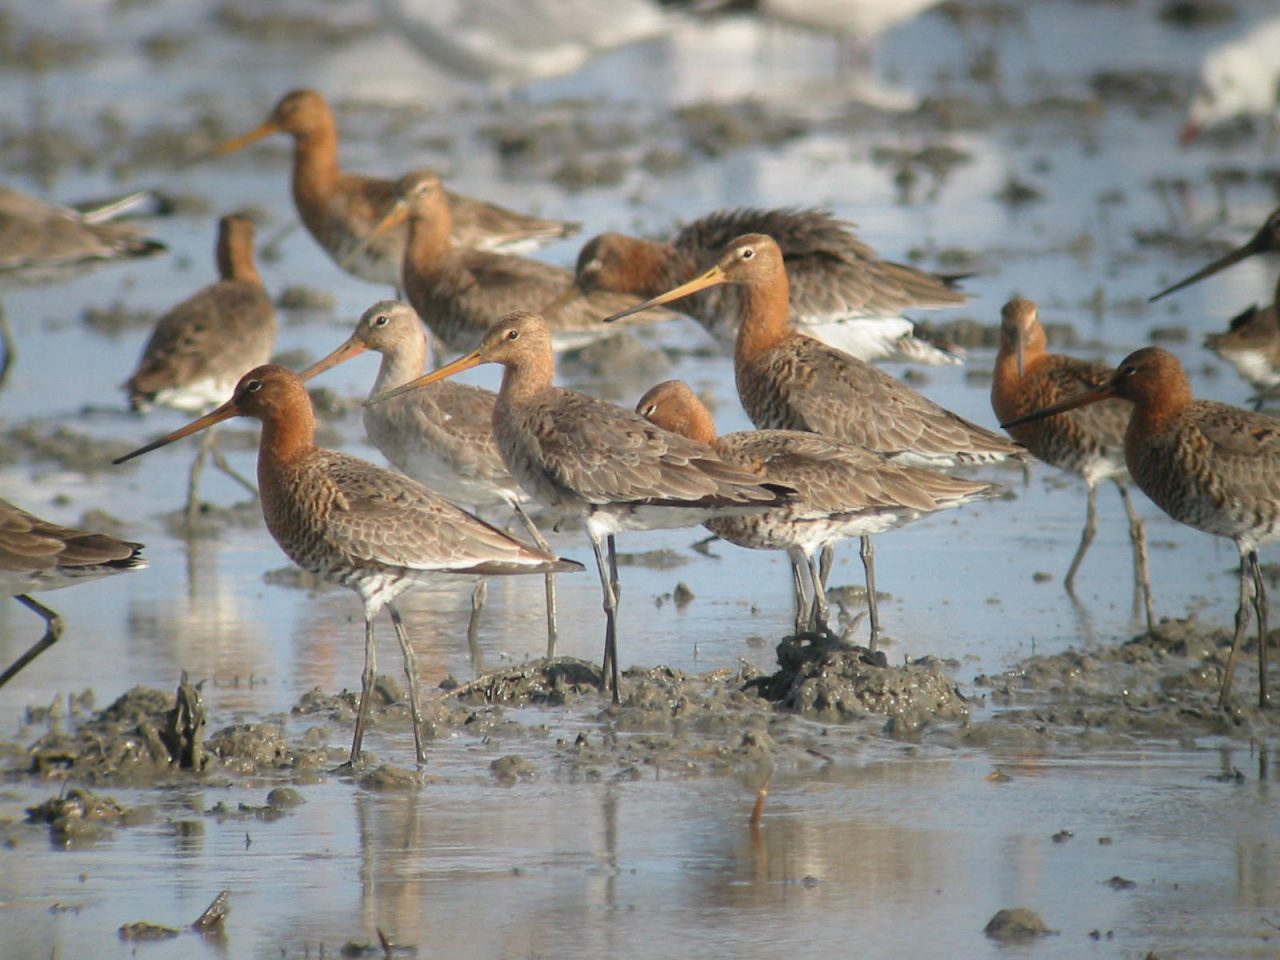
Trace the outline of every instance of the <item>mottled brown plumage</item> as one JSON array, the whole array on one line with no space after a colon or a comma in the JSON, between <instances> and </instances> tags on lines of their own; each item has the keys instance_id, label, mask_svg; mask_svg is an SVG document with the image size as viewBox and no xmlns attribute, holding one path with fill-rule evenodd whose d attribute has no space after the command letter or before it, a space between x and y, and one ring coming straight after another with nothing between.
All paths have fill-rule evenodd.
<instances>
[{"instance_id":1,"label":"mottled brown plumage","mask_svg":"<svg viewBox=\"0 0 1280 960\"><path fill-rule=\"evenodd\" d=\"M383 396L386 400L485 362L501 363L505 370L494 413L494 432L505 464L523 488L552 512L583 517L597 558L606 614L605 665L612 668L614 698L618 699L616 641L617 575L613 535L622 530L693 526L717 514L757 510L784 502L790 491L762 481L755 474L724 462L705 445L658 428L631 411L553 384L554 362L551 333L541 316L517 311L505 317L491 329L477 349L442 368Z\"/></svg>"},{"instance_id":2,"label":"mottled brown plumage","mask_svg":"<svg viewBox=\"0 0 1280 960\"><path fill-rule=\"evenodd\" d=\"M703 525L733 544L754 549L787 550L791 558L797 605L797 629L826 629L827 605L816 553L847 537L862 537L872 642L878 639L879 627L870 536L896 528L937 511L996 494L996 485L954 478L931 470L901 465L884 456L815 434L788 430L755 430L717 436L711 415L688 386L680 381L666 381L650 389L639 401L636 411L660 427L709 445L723 459L796 491L793 501L758 514L712 518Z\"/></svg>"},{"instance_id":3,"label":"mottled brown plumage","mask_svg":"<svg viewBox=\"0 0 1280 960\"><path fill-rule=\"evenodd\" d=\"M239 378L248 370L269 361L278 330L275 309L256 266L254 256L254 223L243 214L229 214L221 218L215 253L219 279L161 315L144 348L138 367L124 386L131 406L137 410L154 403L189 412L203 409L227 399Z\"/></svg>"},{"instance_id":4,"label":"mottled brown plumage","mask_svg":"<svg viewBox=\"0 0 1280 960\"><path fill-rule=\"evenodd\" d=\"M302 89L287 93L276 105L266 122L251 132L220 146L217 152L224 155L280 131L294 137L292 191L298 214L313 237L339 266L361 279L398 287L407 232L404 228L387 234L365 248L365 240L394 204L394 180L344 172L338 163L339 137L336 120L326 99L317 91ZM580 226L575 223L537 218L455 193L446 193L455 244L484 249L524 249L574 234Z\"/></svg>"},{"instance_id":5,"label":"mottled brown plumage","mask_svg":"<svg viewBox=\"0 0 1280 960\"><path fill-rule=\"evenodd\" d=\"M1238 373L1256 392L1255 409L1260 409L1280 384L1280 278L1272 304L1264 306L1252 305L1230 320L1226 332L1206 335L1204 346L1232 365Z\"/></svg>"},{"instance_id":6,"label":"mottled brown plumage","mask_svg":"<svg viewBox=\"0 0 1280 960\"><path fill-rule=\"evenodd\" d=\"M1131 401L1134 407L1125 434L1125 459L1132 480L1170 517L1197 529L1234 540L1241 557L1240 594L1233 648L1224 672L1220 700L1227 702L1235 660L1248 621L1250 598L1259 619L1260 704L1266 707L1266 595L1257 555L1258 546L1280 539L1280 420L1214 401L1194 400L1186 374L1176 356L1160 348L1148 346L1126 357L1102 386L1007 424L1010 428L1115 396Z\"/></svg>"},{"instance_id":7,"label":"mottled brown plumage","mask_svg":"<svg viewBox=\"0 0 1280 960\"><path fill-rule=\"evenodd\" d=\"M417 674L413 652L393 601L400 593L441 573L484 576L582 568L518 541L409 478L340 452L315 447L315 415L302 379L282 367L267 365L252 370L240 380L231 399L202 418L115 461L119 463L234 416L251 416L263 422L257 466L263 514L269 531L287 556L306 571L359 593L364 606L366 626L366 661L350 762L357 763L375 670L372 623L384 605L388 608L404 655L414 721L415 744L419 762L424 762Z\"/></svg>"},{"instance_id":8,"label":"mottled brown plumage","mask_svg":"<svg viewBox=\"0 0 1280 960\"><path fill-rule=\"evenodd\" d=\"M41 283L62 278L68 272L94 263L153 256L168 249L163 243L143 236L137 227L128 223L93 222L73 209L49 204L10 188L0 187L0 279L7 283Z\"/></svg>"},{"instance_id":9,"label":"mottled brown plumage","mask_svg":"<svg viewBox=\"0 0 1280 960\"><path fill-rule=\"evenodd\" d=\"M478 508L505 505L515 511L541 549L550 549L521 505L530 500L505 467L493 433L492 420L496 394L486 389L445 380L382 403L363 406L363 421L368 438L394 467L446 498ZM369 396L373 398L423 375L428 353L427 339L420 318L408 304L390 300L374 303L360 318L350 339L299 375L304 381L369 349L381 354L382 362ZM556 641L554 573L547 573L548 656L554 656ZM486 580L477 583L468 635L474 644L478 615L486 596Z\"/></svg>"},{"instance_id":10,"label":"mottled brown plumage","mask_svg":"<svg viewBox=\"0 0 1280 960\"><path fill-rule=\"evenodd\" d=\"M254 224L246 215L230 214L221 218L215 253L220 279L169 310L156 323L134 373L124 385L132 409L141 411L153 403L187 412L203 411L227 398L243 373L270 360L277 333L276 312L254 262ZM210 430L199 447L190 469L186 510L187 524L194 524L199 508L199 484L206 459L212 454L215 465L255 494L252 484L233 471L217 449L215 432Z\"/></svg>"},{"instance_id":11,"label":"mottled brown plumage","mask_svg":"<svg viewBox=\"0 0 1280 960\"><path fill-rule=\"evenodd\" d=\"M439 177L428 169L409 173L396 184L397 203L373 234L374 240L407 217L410 226L403 264L403 286L406 296L432 331L451 352L465 352L475 349L491 326L513 310L551 308L545 317L557 351L572 349L617 333L599 322L601 316L635 303L637 298L624 294L600 293L566 301L561 295L572 283L572 275L563 268L541 261L503 253L459 247L450 237L450 212ZM637 322L655 322L671 318L671 312L659 309L637 318Z\"/></svg>"},{"instance_id":12,"label":"mottled brown plumage","mask_svg":"<svg viewBox=\"0 0 1280 960\"><path fill-rule=\"evenodd\" d=\"M798 330L864 360L899 359L933 364L958 362L961 351L949 346L941 348L923 337L915 323L900 316L904 310L954 306L968 301L968 295L954 288L945 278L879 258L875 251L856 237L850 224L818 209L735 209L718 211L690 222L669 244L608 232L585 243L576 263L575 285L585 293L603 290L652 297L692 280L731 240L748 233L770 235L782 251L789 279L792 320ZM740 320L743 294L735 286L719 286L688 296L680 306L728 349L732 349Z\"/></svg>"},{"instance_id":13,"label":"mottled brown plumage","mask_svg":"<svg viewBox=\"0 0 1280 960\"><path fill-rule=\"evenodd\" d=\"M901 463L930 466L988 462L1025 456L1018 445L943 408L896 379L862 361L793 330L790 319L788 279L780 250L771 237L749 234L727 245L716 265L696 279L632 309L667 303L714 285L732 283L743 289L742 318L735 348L735 375L740 401L758 428L804 430L897 457Z\"/></svg>"},{"instance_id":14,"label":"mottled brown plumage","mask_svg":"<svg viewBox=\"0 0 1280 960\"><path fill-rule=\"evenodd\" d=\"M110 536L66 527L41 519L4 500L0 500L0 589L45 620L47 630L41 639L13 662L0 676L0 688L42 652L57 642L63 631L63 622L55 612L32 598L27 594L57 589L81 582L147 566L147 561L140 556L142 544L120 540Z\"/></svg>"},{"instance_id":15,"label":"mottled brown plumage","mask_svg":"<svg viewBox=\"0 0 1280 960\"><path fill-rule=\"evenodd\" d=\"M51 205L12 189L0 187L0 285L35 285L59 282L101 264L156 255L167 250L165 244L142 236L136 227L92 218L73 209ZM0 305L0 386L6 381L16 350L6 314Z\"/></svg>"},{"instance_id":16,"label":"mottled brown plumage","mask_svg":"<svg viewBox=\"0 0 1280 960\"><path fill-rule=\"evenodd\" d=\"M1066 590L1074 595L1074 578L1096 533L1096 490L1098 483L1110 479L1116 484L1128 515L1133 549L1135 586L1141 593L1149 633L1154 627L1154 610L1148 570L1145 528L1129 497L1123 443L1132 405L1117 398L1013 428L1007 432L1039 460L1081 476L1087 485L1087 512L1082 537L1064 580ZM1005 422L1073 397L1107 382L1112 370L1107 365L1047 352L1045 334L1034 302L1019 297L1007 303L1002 310L1001 340L992 382L991 403L998 420Z\"/></svg>"}]
</instances>

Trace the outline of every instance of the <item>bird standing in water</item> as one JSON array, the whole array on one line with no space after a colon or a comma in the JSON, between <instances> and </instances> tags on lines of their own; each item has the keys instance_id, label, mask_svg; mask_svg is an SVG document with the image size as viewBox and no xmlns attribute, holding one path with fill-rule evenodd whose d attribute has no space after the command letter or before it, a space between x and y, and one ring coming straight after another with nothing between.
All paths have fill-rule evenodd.
<instances>
[{"instance_id":1,"label":"bird standing in water","mask_svg":"<svg viewBox=\"0 0 1280 960\"><path fill-rule=\"evenodd\" d=\"M828 606L816 553L849 536L865 537L892 530L940 510L996 495L1000 490L994 484L964 480L926 469L904 466L886 457L809 432L785 430L752 430L717 436L713 417L689 387L681 381L665 381L648 390L638 403L636 411L660 427L709 445L723 459L759 474L760 478L796 489L793 501L759 514L711 518L703 526L727 541L746 548L786 550L791 558L796 598L796 632L828 630ZM873 569L866 567L868 597L875 592Z\"/></svg>"},{"instance_id":2,"label":"bird standing in water","mask_svg":"<svg viewBox=\"0 0 1280 960\"><path fill-rule=\"evenodd\" d=\"M505 504L517 514L540 549L548 552L550 548L521 504L530 500L503 464L493 433L492 416L497 394L479 387L448 381L422 388L388 402L363 406L363 422L368 438L395 468L449 499L478 509ZM412 307L397 301L379 301L364 312L349 340L299 375L305 381L367 350L379 352L383 359L369 396L373 398L423 375L428 353L427 337L420 319ZM547 622L547 657L554 657L557 643L556 606L554 573L546 573ZM479 580L473 593L473 609L467 636L474 655L478 655L477 631L479 614L487 595L487 580Z\"/></svg>"},{"instance_id":3,"label":"bird standing in water","mask_svg":"<svg viewBox=\"0 0 1280 960\"><path fill-rule=\"evenodd\" d=\"M226 399L241 376L248 370L269 361L277 336L277 320L274 307L254 261L254 222L244 214L230 214L221 218L215 254L220 279L172 308L158 319L140 358L139 365L124 386L132 409L139 411L154 403L187 412L206 410ZM216 465L256 496L256 489L229 466L216 446L215 432L208 432L191 466L185 517L190 527L199 508L198 483L207 457L212 456Z\"/></svg>"},{"instance_id":4,"label":"bird standing in water","mask_svg":"<svg viewBox=\"0 0 1280 960\"><path fill-rule=\"evenodd\" d=\"M1250 604L1258 617L1259 706L1267 708L1267 610L1265 586L1257 555L1257 548L1280 538L1280 423L1271 417L1213 401L1194 400L1186 373L1176 357L1160 347L1146 347L1127 356L1103 384L1047 408L1021 416L1002 425L1009 429L1117 396L1134 404L1124 438L1125 460L1132 480L1171 518L1205 532L1232 539L1240 555L1239 599L1232 647L1223 674L1218 703L1224 707L1229 699L1236 658L1248 625Z\"/></svg>"},{"instance_id":5,"label":"bird standing in water","mask_svg":"<svg viewBox=\"0 0 1280 960\"><path fill-rule=\"evenodd\" d=\"M1074 597L1074 578L1096 534L1097 485L1108 478L1116 484L1128 516L1133 555L1135 589L1141 593L1148 634L1154 629L1155 619L1149 572L1145 526L1128 493L1128 472L1125 464L1124 437L1132 409L1127 401L1114 399L1010 429L1009 434L1043 462L1082 476L1087 486L1087 512L1081 540L1064 580L1065 590ZM1045 333L1034 302L1017 297L1002 308L1001 343L996 359L991 392L992 408L999 420L1006 421L1060 402L1106 382L1112 370L1106 365L1047 352Z\"/></svg>"},{"instance_id":6,"label":"bird standing in water","mask_svg":"<svg viewBox=\"0 0 1280 960\"><path fill-rule=\"evenodd\" d=\"M114 461L118 464L235 416L251 416L262 422L258 459L258 476L264 520L273 538L294 563L325 581L347 587L360 595L365 615L365 664L349 763L358 764L376 670L373 623L381 609L387 607L403 653L418 763L425 763L418 676L415 655L394 602L401 593L442 573L476 576L580 570L581 566L520 542L402 474L382 469L350 455L316 447L313 404L300 377L283 367L268 365L251 370L239 381L231 398L213 411L174 432Z\"/></svg>"},{"instance_id":7,"label":"bird standing in water","mask_svg":"<svg viewBox=\"0 0 1280 960\"><path fill-rule=\"evenodd\" d=\"M788 501L791 491L724 461L703 444L656 427L632 411L553 384L554 356L551 331L541 316L517 310L496 323L476 349L445 366L368 402L380 403L483 363L501 363L505 369L493 416L493 429L504 463L523 488L553 513L583 518L597 561L606 620L604 668L612 685L614 702L620 701L616 633L619 585L614 536L620 531L691 527L713 516L756 511Z\"/></svg>"},{"instance_id":8,"label":"bird standing in water","mask_svg":"<svg viewBox=\"0 0 1280 960\"><path fill-rule=\"evenodd\" d=\"M142 544L121 540L107 535L69 528L41 519L4 500L0 500L0 588L46 621L46 633L0 674L0 688L45 650L58 641L64 629L60 615L30 596L30 592L43 592L126 571L145 568L148 564L141 556Z\"/></svg>"},{"instance_id":9,"label":"bird standing in water","mask_svg":"<svg viewBox=\"0 0 1280 960\"><path fill-rule=\"evenodd\" d=\"M1026 457L1020 445L948 411L877 368L794 329L791 318L788 277L779 245L767 235L747 234L726 245L714 266L696 278L630 309L606 318L607 322L723 284L734 284L742 289L741 314L734 355L735 380L741 404L757 428L809 431L893 457L901 464L936 467ZM870 642L873 650L881 630L873 597L870 602ZM874 558L870 537L861 538L863 564L873 570Z\"/></svg>"}]
</instances>

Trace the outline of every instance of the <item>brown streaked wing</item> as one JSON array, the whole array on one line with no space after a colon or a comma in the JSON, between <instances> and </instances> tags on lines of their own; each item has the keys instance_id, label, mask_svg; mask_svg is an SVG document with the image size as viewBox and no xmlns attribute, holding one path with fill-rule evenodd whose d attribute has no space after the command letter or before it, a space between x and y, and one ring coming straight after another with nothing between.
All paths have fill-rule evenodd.
<instances>
[{"instance_id":1,"label":"brown streaked wing","mask_svg":"<svg viewBox=\"0 0 1280 960\"><path fill-rule=\"evenodd\" d=\"M555 388L553 403L543 403L520 426L540 452L542 465L554 481L590 502L601 505L618 503L725 500L731 502L772 501L777 495L760 487L761 477L723 462L704 445L657 428L637 414L572 391Z\"/></svg>"},{"instance_id":2,"label":"brown streaked wing","mask_svg":"<svg viewBox=\"0 0 1280 960\"><path fill-rule=\"evenodd\" d=\"M335 451L318 450L293 482L303 489L327 487L336 497L322 520L323 536L354 562L366 561L420 571L487 573L518 566L524 571L554 567L556 558L518 541L406 477L380 469L358 459Z\"/></svg>"},{"instance_id":3,"label":"brown streaked wing","mask_svg":"<svg viewBox=\"0 0 1280 960\"><path fill-rule=\"evenodd\" d=\"M139 368L127 385L132 393L152 396L163 388L190 383L205 376L226 376L232 378L250 367L268 360L276 329L274 309L266 292L259 284L227 280L213 284L178 305L161 317L147 342Z\"/></svg>"},{"instance_id":4,"label":"brown streaked wing","mask_svg":"<svg viewBox=\"0 0 1280 960\"><path fill-rule=\"evenodd\" d=\"M745 407L758 427L810 430L878 452L913 451L925 455L959 453L1017 456L1022 448L1005 438L944 409L880 370L809 337L793 334L766 356L763 366L752 364L737 370L738 388Z\"/></svg>"}]
</instances>

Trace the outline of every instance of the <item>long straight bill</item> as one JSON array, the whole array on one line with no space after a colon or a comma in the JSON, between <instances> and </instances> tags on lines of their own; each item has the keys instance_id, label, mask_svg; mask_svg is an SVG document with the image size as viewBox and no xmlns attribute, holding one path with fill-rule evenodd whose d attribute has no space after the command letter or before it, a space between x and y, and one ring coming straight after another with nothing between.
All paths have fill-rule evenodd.
<instances>
[{"instance_id":1,"label":"long straight bill","mask_svg":"<svg viewBox=\"0 0 1280 960\"><path fill-rule=\"evenodd\" d=\"M1083 406L1111 398L1116 395L1112 382L1107 382L1093 389L1080 394L1052 406L1001 423L1001 427L1007 429L1073 410Z\"/></svg>"},{"instance_id":2,"label":"long straight bill","mask_svg":"<svg viewBox=\"0 0 1280 960\"><path fill-rule=\"evenodd\" d=\"M612 322L657 306L663 305L708 288L728 282L728 277L718 265L713 267L703 274L663 294L604 318L603 322Z\"/></svg>"},{"instance_id":3,"label":"long straight bill","mask_svg":"<svg viewBox=\"0 0 1280 960\"><path fill-rule=\"evenodd\" d=\"M380 394L365 401L365 407L385 401L447 378L483 363L484 359L478 350L463 356L441 368L421 376L398 387Z\"/></svg>"},{"instance_id":4,"label":"long straight bill","mask_svg":"<svg viewBox=\"0 0 1280 960\"><path fill-rule=\"evenodd\" d=\"M233 398L209 413L163 437L139 448L112 461L113 464L118 465L183 438L238 415L239 411Z\"/></svg>"},{"instance_id":5,"label":"long straight bill","mask_svg":"<svg viewBox=\"0 0 1280 960\"><path fill-rule=\"evenodd\" d=\"M1259 237L1256 236L1244 245L1212 262L1198 271L1156 294L1150 297L1148 302L1154 302L1167 295L1182 289L1237 263L1256 253L1262 252L1265 248L1261 245Z\"/></svg>"},{"instance_id":6,"label":"long straight bill","mask_svg":"<svg viewBox=\"0 0 1280 960\"><path fill-rule=\"evenodd\" d=\"M403 201L398 200L373 230L369 233L340 260L339 266L346 269L380 238L388 233L406 219L408 215L408 207Z\"/></svg>"},{"instance_id":7,"label":"long straight bill","mask_svg":"<svg viewBox=\"0 0 1280 960\"><path fill-rule=\"evenodd\" d=\"M366 346L353 338L348 340L325 357L297 374L303 381L307 381L327 370L366 351Z\"/></svg>"},{"instance_id":8,"label":"long straight bill","mask_svg":"<svg viewBox=\"0 0 1280 960\"><path fill-rule=\"evenodd\" d=\"M253 143L279 132L281 128L273 122L268 122L255 129L237 138L225 142L215 148L212 155L217 158L238 150Z\"/></svg>"}]
</instances>

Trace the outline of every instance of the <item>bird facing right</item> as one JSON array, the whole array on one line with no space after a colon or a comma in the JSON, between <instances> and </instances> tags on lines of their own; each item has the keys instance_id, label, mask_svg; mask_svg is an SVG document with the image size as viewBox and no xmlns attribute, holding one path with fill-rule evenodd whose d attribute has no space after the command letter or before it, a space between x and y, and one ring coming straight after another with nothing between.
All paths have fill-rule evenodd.
<instances>
[{"instance_id":1,"label":"bird facing right","mask_svg":"<svg viewBox=\"0 0 1280 960\"><path fill-rule=\"evenodd\" d=\"M0 500L0 592L13 597L45 621L46 633L0 674L0 688L46 649L56 643L63 631L63 623L58 614L31 597L28 593L57 589L85 581L147 566L147 561L141 557L142 544L117 539L108 535L69 528L41 519L4 500Z\"/></svg>"}]
</instances>

